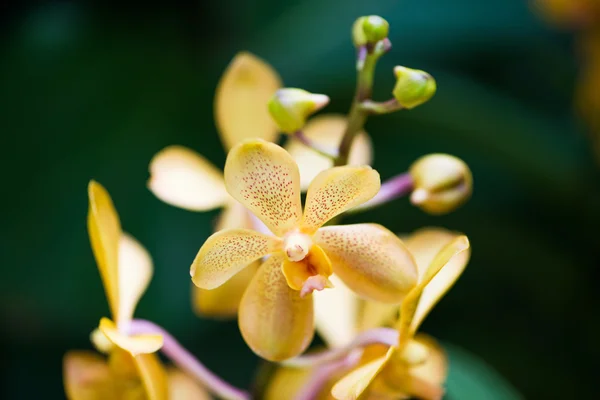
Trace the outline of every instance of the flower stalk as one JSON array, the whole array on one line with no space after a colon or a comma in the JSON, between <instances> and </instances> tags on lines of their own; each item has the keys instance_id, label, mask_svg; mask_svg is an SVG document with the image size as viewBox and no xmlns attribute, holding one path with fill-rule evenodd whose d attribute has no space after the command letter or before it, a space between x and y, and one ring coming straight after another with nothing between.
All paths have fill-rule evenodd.
<instances>
[{"instance_id":1,"label":"flower stalk","mask_svg":"<svg viewBox=\"0 0 600 400\"><path fill-rule=\"evenodd\" d=\"M351 210L351 212L365 210L386 203L393 200L410 194L414 188L414 181L410 173L406 172L389 179L382 184L379 192L371 199L365 203Z\"/></svg>"}]
</instances>

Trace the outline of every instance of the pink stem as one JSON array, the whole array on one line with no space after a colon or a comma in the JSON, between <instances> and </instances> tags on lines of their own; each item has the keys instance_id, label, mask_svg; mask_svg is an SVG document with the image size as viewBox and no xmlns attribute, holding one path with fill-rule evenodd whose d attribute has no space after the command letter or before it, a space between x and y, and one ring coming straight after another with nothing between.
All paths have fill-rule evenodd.
<instances>
[{"instance_id":1,"label":"pink stem","mask_svg":"<svg viewBox=\"0 0 600 400\"><path fill-rule=\"evenodd\" d=\"M373 207L407 195L414 189L414 183L410 173L407 172L396 176L384 182L379 191L373 198L352 210L353 211L368 209Z\"/></svg>"},{"instance_id":2,"label":"pink stem","mask_svg":"<svg viewBox=\"0 0 600 400\"><path fill-rule=\"evenodd\" d=\"M282 362L283 365L290 367L312 367L322 365L339 359L345 356L353 350L357 348L361 348L373 344L382 344L390 346L394 346L398 345L399 337L399 332L392 328L375 328L363 332L356 337L351 343L343 347L336 348L313 354L301 356Z\"/></svg>"},{"instance_id":3,"label":"pink stem","mask_svg":"<svg viewBox=\"0 0 600 400\"><path fill-rule=\"evenodd\" d=\"M151 333L163 335L164 343L161 350L171 361L183 371L195 378L212 393L224 399L231 400L249 400L250 396L247 392L234 387L229 384L217 376L208 369L186 349L171 335L165 330L159 326L149 321L143 320L134 320L130 322L128 330L129 334L146 334Z\"/></svg>"}]
</instances>

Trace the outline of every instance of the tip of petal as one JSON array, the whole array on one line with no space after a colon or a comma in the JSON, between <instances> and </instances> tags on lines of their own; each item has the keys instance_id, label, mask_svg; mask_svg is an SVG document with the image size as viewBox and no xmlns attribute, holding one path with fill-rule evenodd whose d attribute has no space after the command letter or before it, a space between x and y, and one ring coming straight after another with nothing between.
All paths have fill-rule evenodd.
<instances>
[{"instance_id":1,"label":"tip of petal","mask_svg":"<svg viewBox=\"0 0 600 400\"><path fill-rule=\"evenodd\" d=\"M313 94L312 96L312 100L313 100L316 107L318 109L325 107L330 102L330 98L326 95L322 94Z\"/></svg>"},{"instance_id":2,"label":"tip of petal","mask_svg":"<svg viewBox=\"0 0 600 400\"><path fill-rule=\"evenodd\" d=\"M310 294L315 290L320 291L326 288L333 288L334 286L328 278L324 276L320 275L316 275L308 277L304 283L300 291L300 296L305 297Z\"/></svg>"}]
</instances>

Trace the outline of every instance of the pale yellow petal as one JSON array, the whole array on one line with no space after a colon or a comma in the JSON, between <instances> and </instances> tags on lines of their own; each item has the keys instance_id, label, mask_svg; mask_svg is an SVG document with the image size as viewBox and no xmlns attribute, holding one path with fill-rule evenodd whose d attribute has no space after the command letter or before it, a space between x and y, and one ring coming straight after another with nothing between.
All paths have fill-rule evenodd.
<instances>
[{"instance_id":1,"label":"pale yellow petal","mask_svg":"<svg viewBox=\"0 0 600 400\"><path fill-rule=\"evenodd\" d=\"M140 378L145 389L146 395L148 400L165 400L169 399L168 385L166 372L159 359L156 354L139 354L134 356L134 361L138 371Z\"/></svg>"},{"instance_id":2,"label":"pale yellow petal","mask_svg":"<svg viewBox=\"0 0 600 400\"><path fill-rule=\"evenodd\" d=\"M162 335L156 334L144 334L128 335L123 333L118 330L116 325L110 320L106 318L102 318L100 322L99 328L104 335L116 346L126 351L135 356L141 354L153 353L159 350L163 344L163 339Z\"/></svg>"},{"instance_id":3,"label":"pale yellow petal","mask_svg":"<svg viewBox=\"0 0 600 400\"><path fill-rule=\"evenodd\" d=\"M88 188L89 204L88 221L88 232L92 248L100 273L110 308L113 318L118 319L119 315L118 305L119 301L118 265L119 249L119 244L121 236L121 228L119 218L112 201L108 193L104 187L95 181L90 181Z\"/></svg>"},{"instance_id":4,"label":"pale yellow petal","mask_svg":"<svg viewBox=\"0 0 600 400\"><path fill-rule=\"evenodd\" d=\"M240 203L232 199L232 200L227 203L218 217L215 228L215 232L227 229L242 228L253 229L253 220L259 221L254 218L247 208Z\"/></svg>"},{"instance_id":5,"label":"pale yellow petal","mask_svg":"<svg viewBox=\"0 0 600 400\"><path fill-rule=\"evenodd\" d=\"M307 368L295 368L279 367L270 379L264 393L263 400L272 400L293 399L296 395L300 393L314 373L314 370Z\"/></svg>"},{"instance_id":6,"label":"pale yellow petal","mask_svg":"<svg viewBox=\"0 0 600 400\"><path fill-rule=\"evenodd\" d=\"M329 347L341 347L349 344L354 338L357 332L356 322L358 310L359 298L335 275L331 275L330 280L335 287L330 290L325 290L314 293L315 321L315 326L318 333Z\"/></svg>"},{"instance_id":7,"label":"pale yellow petal","mask_svg":"<svg viewBox=\"0 0 600 400\"><path fill-rule=\"evenodd\" d=\"M347 122L345 116L334 114L326 114L310 119L303 130L304 135L323 150L331 154L335 154L338 150ZM300 170L301 184L302 190L306 190L314 178L321 172L334 166L331 159L316 152L299 141L291 137L286 143L285 148L297 162ZM370 138L363 130L357 134L351 147L348 165L370 165L372 161L372 147Z\"/></svg>"},{"instance_id":8,"label":"pale yellow petal","mask_svg":"<svg viewBox=\"0 0 600 400\"><path fill-rule=\"evenodd\" d=\"M331 392L334 398L338 400L364 400L368 399L368 390L374 380L385 366L389 360L390 351L386 355L376 359L358 368L351 372L335 384Z\"/></svg>"},{"instance_id":9,"label":"pale yellow petal","mask_svg":"<svg viewBox=\"0 0 600 400\"><path fill-rule=\"evenodd\" d=\"M379 173L368 166L357 167L351 166L330 168L318 174L309 186L302 223L304 232L312 233L332 218L348 210L365 202L371 198L379 191L380 185Z\"/></svg>"},{"instance_id":10,"label":"pale yellow petal","mask_svg":"<svg viewBox=\"0 0 600 400\"><path fill-rule=\"evenodd\" d=\"M277 127L269 115L267 104L272 95L283 85L276 71L264 61L247 52L240 52L234 58L225 71L216 89L215 102L215 118L220 134L221 139L226 149L230 149L243 140L251 138L261 138L273 142L277 137Z\"/></svg>"},{"instance_id":11,"label":"pale yellow petal","mask_svg":"<svg viewBox=\"0 0 600 400\"><path fill-rule=\"evenodd\" d=\"M400 319L397 326L400 331L400 345L412 339L414 334L423 320L432 308L454 283L466 266L467 260L462 253L469 249L469 242L466 236L458 236L445 246L435 257L417 286L411 291L402 303L400 314Z\"/></svg>"},{"instance_id":12,"label":"pale yellow petal","mask_svg":"<svg viewBox=\"0 0 600 400\"><path fill-rule=\"evenodd\" d=\"M416 231L402 239L409 250L413 255L417 264L419 280L423 278L429 266L437 254L448 244L461 234L459 234L443 228L431 227L426 227Z\"/></svg>"},{"instance_id":13,"label":"pale yellow petal","mask_svg":"<svg viewBox=\"0 0 600 400\"><path fill-rule=\"evenodd\" d=\"M63 363L63 377L65 393L68 400L101 400L113 398L117 398L118 392L111 375L111 371L105 359L101 356L95 353L87 351L71 351L64 356Z\"/></svg>"},{"instance_id":14,"label":"pale yellow petal","mask_svg":"<svg viewBox=\"0 0 600 400\"><path fill-rule=\"evenodd\" d=\"M193 303L195 312L199 315L203 316L219 318L231 318L237 315L239 305L243 294L260 265L260 261L255 261L243 269L222 285L212 290L201 289L195 286L193 288Z\"/></svg>"},{"instance_id":15,"label":"pale yellow petal","mask_svg":"<svg viewBox=\"0 0 600 400\"><path fill-rule=\"evenodd\" d=\"M300 195L300 179L297 165L290 155L282 148L277 145L261 140L248 140L234 147L229 153L225 167L225 180L227 189L230 194L252 212L275 234L279 236L298 226L302 216L302 211Z\"/></svg>"},{"instance_id":16,"label":"pale yellow petal","mask_svg":"<svg viewBox=\"0 0 600 400\"><path fill-rule=\"evenodd\" d=\"M150 176L147 187L161 200L171 205L194 211L203 211L213 209L224 205L229 198L225 189L222 172L199 154L192 150L181 146L169 146L156 154L151 161L149 167Z\"/></svg>"},{"instance_id":17,"label":"pale yellow petal","mask_svg":"<svg viewBox=\"0 0 600 400\"><path fill-rule=\"evenodd\" d=\"M134 311L137 304L142 295L145 291L151 279L153 271L153 266L151 258L149 254L143 246L134 238L127 234L122 234L119 246L119 320L116 321L118 326L126 323L133 318Z\"/></svg>"},{"instance_id":18,"label":"pale yellow petal","mask_svg":"<svg viewBox=\"0 0 600 400\"><path fill-rule=\"evenodd\" d=\"M442 347L430 336L422 334L418 334L414 339L428 348L428 356L425 362L419 365L410 368L410 375L420 379L434 386L442 387L448 375L448 362L447 357Z\"/></svg>"},{"instance_id":19,"label":"pale yellow petal","mask_svg":"<svg viewBox=\"0 0 600 400\"><path fill-rule=\"evenodd\" d=\"M360 331L381 327L391 326L397 319L400 307L400 304L395 304L383 303L370 300L361 300L359 304L359 311L358 315L357 326Z\"/></svg>"},{"instance_id":20,"label":"pale yellow petal","mask_svg":"<svg viewBox=\"0 0 600 400\"><path fill-rule=\"evenodd\" d=\"M191 267L192 282L201 289L215 289L253 262L266 255L281 250L281 240L277 237L265 235L249 229L230 229L218 232L209 237L199 251Z\"/></svg>"},{"instance_id":21,"label":"pale yellow petal","mask_svg":"<svg viewBox=\"0 0 600 400\"><path fill-rule=\"evenodd\" d=\"M413 257L400 240L391 232L378 224L354 224L356 225L332 226L320 228L314 236L315 243L321 246L332 262L333 272L341 278L348 287L361 296L373 300L388 303L399 303L416 284L417 280L416 266Z\"/></svg>"},{"instance_id":22,"label":"pale yellow petal","mask_svg":"<svg viewBox=\"0 0 600 400\"><path fill-rule=\"evenodd\" d=\"M211 398L207 391L192 378L186 374L175 368L169 368L167 373L169 400L211 400Z\"/></svg>"},{"instance_id":23,"label":"pale yellow petal","mask_svg":"<svg viewBox=\"0 0 600 400\"><path fill-rule=\"evenodd\" d=\"M294 290L289 287L281 270L283 256L271 256L262 266L261 266L251 282L242 299L239 312L239 325L243 338L251 349L261 357L271 361L281 361L298 355L304 351L311 342L314 332L314 317L312 296L300 297L299 291Z\"/></svg>"}]
</instances>

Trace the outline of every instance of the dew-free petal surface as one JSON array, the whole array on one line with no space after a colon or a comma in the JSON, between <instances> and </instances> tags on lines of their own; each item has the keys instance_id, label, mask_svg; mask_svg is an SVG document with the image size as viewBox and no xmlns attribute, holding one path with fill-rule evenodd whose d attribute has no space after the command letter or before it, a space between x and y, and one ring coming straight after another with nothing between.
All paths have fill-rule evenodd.
<instances>
[{"instance_id":1,"label":"dew-free petal surface","mask_svg":"<svg viewBox=\"0 0 600 400\"><path fill-rule=\"evenodd\" d=\"M138 371L141 380L146 392L147 400L172 400L168 396L168 385L166 372L159 359L156 354L139 354L134 356L134 362Z\"/></svg>"},{"instance_id":2,"label":"dew-free petal surface","mask_svg":"<svg viewBox=\"0 0 600 400\"><path fill-rule=\"evenodd\" d=\"M372 300L389 303L399 303L412 288L416 285L417 277L416 265L412 256L401 241L391 232L378 224L353 224L355 225L331 226L320 228L314 236L315 243L321 246L332 262L333 271L348 287L361 296Z\"/></svg>"},{"instance_id":3,"label":"dew-free petal surface","mask_svg":"<svg viewBox=\"0 0 600 400\"><path fill-rule=\"evenodd\" d=\"M215 232L227 229L239 228L252 229L254 228L253 223L253 219L258 220L252 216L249 210L240 203L232 199L224 206L224 207L217 219L214 230Z\"/></svg>"},{"instance_id":4,"label":"dew-free petal surface","mask_svg":"<svg viewBox=\"0 0 600 400\"><path fill-rule=\"evenodd\" d=\"M374 196L380 189L380 178L379 173L368 166L357 167L351 166L344 166L329 169L318 174L308 188L305 208L302 222L303 230L312 233L332 218L348 210L365 202Z\"/></svg>"},{"instance_id":5,"label":"dew-free petal surface","mask_svg":"<svg viewBox=\"0 0 600 400\"><path fill-rule=\"evenodd\" d=\"M113 398L117 398L118 393L117 388L113 381L110 369L105 358L95 353L88 351L70 351L64 356L63 363L63 376L65 392L67 399L72 400L100 400Z\"/></svg>"},{"instance_id":6,"label":"dew-free petal surface","mask_svg":"<svg viewBox=\"0 0 600 400\"><path fill-rule=\"evenodd\" d=\"M261 357L271 361L281 361L298 355L304 351L311 342L314 332L314 319L312 295L302 298L299 291L290 288L281 270L283 256L272 256L259 268L242 299L239 311L239 325L243 338L252 350Z\"/></svg>"},{"instance_id":7,"label":"dew-free petal surface","mask_svg":"<svg viewBox=\"0 0 600 400\"><path fill-rule=\"evenodd\" d=\"M307 255L303 260L295 262L285 258L282 267L282 271L290 287L295 290L301 290L307 279L312 276L320 275L327 279L332 273L331 263L324 251L317 245L313 245Z\"/></svg>"},{"instance_id":8,"label":"dew-free petal surface","mask_svg":"<svg viewBox=\"0 0 600 400\"><path fill-rule=\"evenodd\" d=\"M334 385L331 392L334 398L338 400L360 400L367 399L367 391L369 387L385 365L389 358L389 351L386 355L376 359L356 369L348 374Z\"/></svg>"},{"instance_id":9,"label":"dew-free petal surface","mask_svg":"<svg viewBox=\"0 0 600 400\"><path fill-rule=\"evenodd\" d=\"M156 334L144 334L128 335L123 333L118 330L116 325L110 320L106 318L102 318L100 322L99 328L114 345L126 351L135 356L141 354L153 353L159 350L163 344L163 339L162 335Z\"/></svg>"},{"instance_id":10,"label":"dew-free petal surface","mask_svg":"<svg viewBox=\"0 0 600 400\"><path fill-rule=\"evenodd\" d=\"M205 389L192 378L188 375L175 368L172 367L167 370L167 376L169 400L211 400L211 397Z\"/></svg>"},{"instance_id":11,"label":"dew-free petal surface","mask_svg":"<svg viewBox=\"0 0 600 400\"><path fill-rule=\"evenodd\" d=\"M429 266L437 254L449 243L460 234L451 231L443 228L433 227L425 227L417 230L404 238L403 240L406 246L413 255L417 264L419 280L423 278Z\"/></svg>"},{"instance_id":12,"label":"dew-free petal surface","mask_svg":"<svg viewBox=\"0 0 600 400\"><path fill-rule=\"evenodd\" d=\"M118 265L119 249L119 245L121 237L121 227L118 215L115 209L113 202L105 188L100 184L91 180L88 186L89 208L87 220L88 232L92 248L101 277L109 305L113 318L118 319L119 315L118 305L119 301Z\"/></svg>"},{"instance_id":13,"label":"dew-free petal surface","mask_svg":"<svg viewBox=\"0 0 600 400\"><path fill-rule=\"evenodd\" d=\"M233 59L223 74L216 89L215 102L215 118L224 147L228 150L241 141L250 138L260 138L274 142L278 135L276 126L269 114L267 104L271 97L282 84L280 77L274 69L264 61L248 52L240 52Z\"/></svg>"},{"instance_id":14,"label":"dew-free petal surface","mask_svg":"<svg viewBox=\"0 0 600 400\"><path fill-rule=\"evenodd\" d=\"M261 140L248 140L234 147L229 153L225 167L225 180L227 189L230 194L252 212L275 234L280 236L299 225L302 215L300 192L300 180L298 167L292 157L280 146Z\"/></svg>"},{"instance_id":15,"label":"dew-free petal surface","mask_svg":"<svg viewBox=\"0 0 600 400\"><path fill-rule=\"evenodd\" d=\"M247 229L231 229L217 232L208 238L199 251L191 267L192 282L201 289L214 289L221 285L244 268L265 255L279 250L281 246L281 240L277 237L266 235Z\"/></svg>"},{"instance_id":16,"label":"dew-free petal surface","mask_svg":"<svg viewBox=\"0 0 600 400\"><path fill-rule=\"evenodd\" d=\"M223 206L229 198L224 185L223 173L198 153L185 147L173 145L166 148L157 153L152 159L149 166L150 177L148 181L148 188L161 200L171 205L194 211L204 211Z\"/></svg>"}]
</instances>

